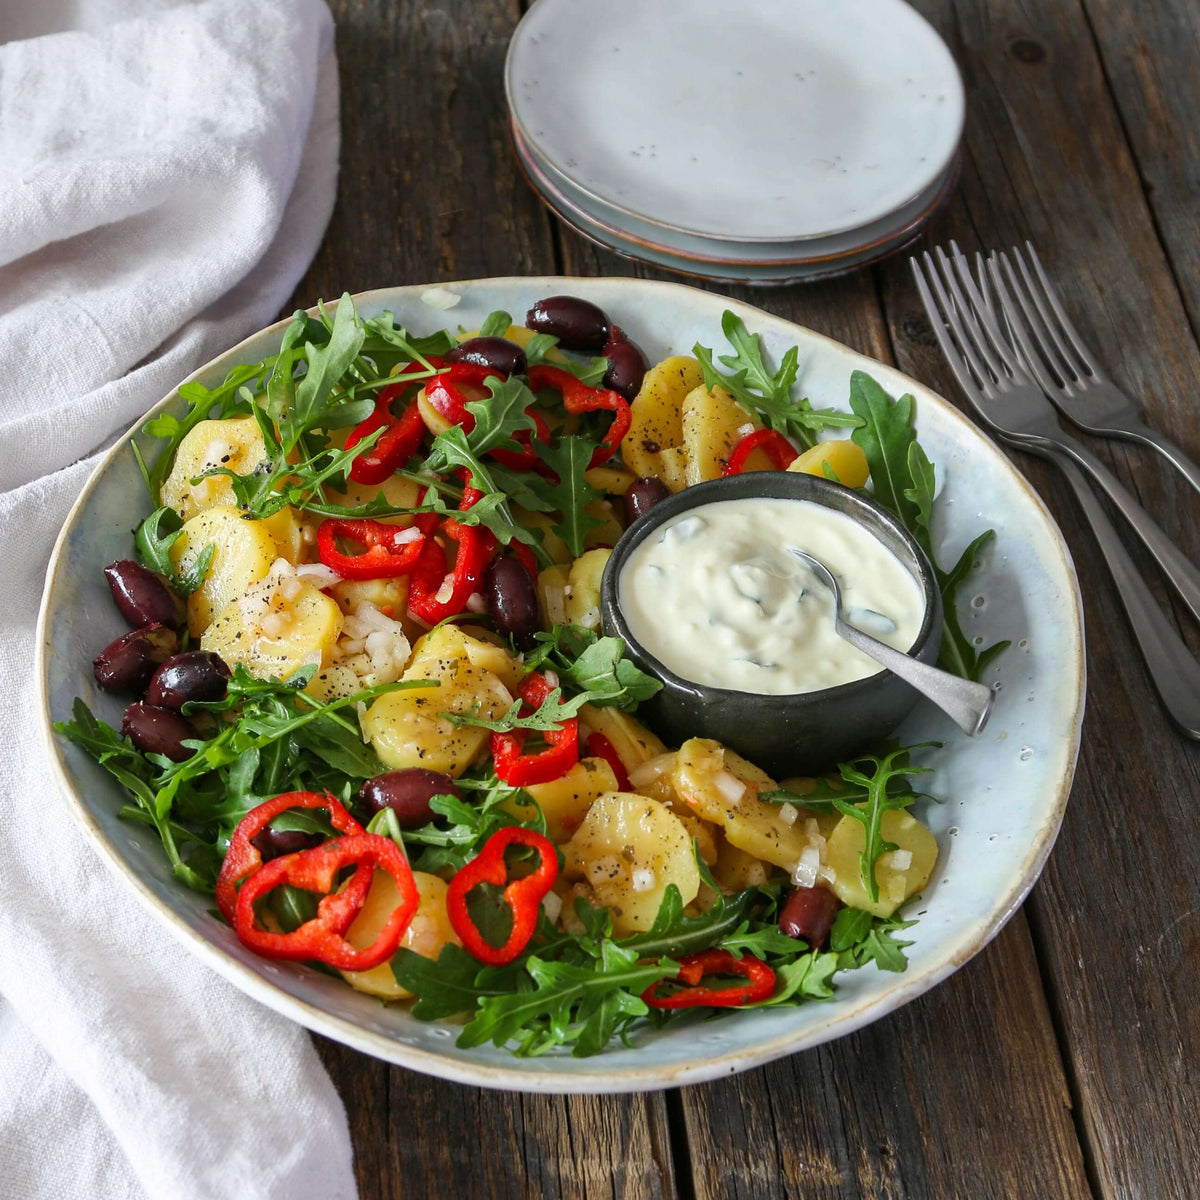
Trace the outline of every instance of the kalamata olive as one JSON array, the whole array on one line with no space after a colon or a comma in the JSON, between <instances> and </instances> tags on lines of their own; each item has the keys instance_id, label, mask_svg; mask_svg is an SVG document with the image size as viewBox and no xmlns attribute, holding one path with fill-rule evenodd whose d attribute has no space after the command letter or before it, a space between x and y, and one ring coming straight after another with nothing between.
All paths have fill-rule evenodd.
<instances>
[{"instance_id":1,"label":"kalamata olive","mask_svg":"<svg viewBox=\"0 0 1200 1200\"><path fill-rule=\"evenodd\" d=\"M535 643L534 635L540 627L539 606L535 583L528 570L515 556L505 555L493 560L485 573L483 591L488 613L500 633L510 635L518 649L528 649Z\"/></svg>"},{"instance_id":2,"label":"kalamata olive","mask_svg":"<svg viewBox=\"0 0 1200 1200\"><path fill-rule=\"evenodd\" d=\"M143 702L135 702L126 709L123 717L121 732L130 739L135 747L144 752L163 755L177 762L190 758L195 751L182 745L184 740L199 738L199 734L192 722L178 713L171 710L152 706Z\"/></svg>"},{"instance_id":3,"label":"kalamata olive","mask_svg":"<svg viewBox=\"0 0 1200 1200\"><path fill-rule=\"evenodd\" d=\"M560 346L565 349L598 354L608 339L609 321L603 310L588 301L572 296L551 296L538 301L527 313L526 326L536 332L551 335L557 338Z\"/></svg>"},{"instance_id":4,"label":"kalamata olive","mask_svg":"<svg viewBox=\"0 0 1200 1200\"><path fill-rule=\"evenodd\" d=\"M447 362L467 362L493 370L506 376L527 373L527 362L525 354L521 347L503 337L495 336L480 336L465 340L445 355Z\"/></svg>"},{"instance_id":5,"label":"kalamata olive","mask_svg":"<svg viewBox=\"0 0 1200 1200\"><path fill-rule=\"evenodd\" d=\"M645 355L637 345L629 340L617 326L612 326L608 339L600 353L609 360L609 367L602 381L604 386L617 392L631 401L636 397L641 387L644 376L649 367L649 363Z\"/></svg>"},{"instance_id":6,"label":"kalamata olive","mask_svg":"<svg viewBox=\"0 0 1200 1200\"><path fill-rule=\"evenodd\" d=\"M160 625L152 625L134 630L114 640L93 660L94 675L98 685L106 690L141 694L146 688L159 665L178 649L178 639L175 632Z\"/></svg>"},{"instance_id":7,"label":"kalamata olive","mask_svg":"<svg viewBox=\"0 0 1200 1200\"><path fill-rule=\"evenodd\" d=\"M216 701L224 697L231 671L218 654L208 651L188 651L172 656L161 664L149 682L146 695L147 704L178 711L188 701Z\"/></svg>"},{"instance_id":8,"label":"kalamata olive","mask_svg":"<svg viewBox=\"0 0 1200 1200\"><path fill-rule=\"evenodd\" d=\"M827 938L841 904L833 892L822 886L796 887L789 893L779 913L778 923L781 931L788 936L803 940L813 948L819 948Z\"/></svg>"},{"instance_id":9,"label":"kalamata olive","mask_svg":"<svg viewBox=\"0 0 1200 1200\"><path fill-rule=\"evenodd\" d=\"M624 498L627 523L631 524L640 517L646 514L654 506L671 495L670 490L664 482L656 476L647 476L636 479L625 492Z\"/></svg>"},{"instance_id":10,"label":"kalamata olive","mask_svg":"<svg viewBox=\"0 0 1200 1200\"><path fill-rule=\"evenodd\" d=\"M123 617L136 629L157 623L175 629L182 624L186 615L184 601L163 577L132 560L120 560L105 567L104 572L116 604Z\"/></svg>"},{"instance_id":11,"label":"kalamata olive","mask_svg":"<svg viewBox=\"0 0 1200 1200\"><path fill-rule=\"evenodd\" d=\"M277 830L268 826L250 839L251 844L257 848L264 862L291 853L314 848L326 840L325 834L317 832L306 832L295 830Z\"/></svg>"},{"instance_id":12,"label":"kalamata olive","mask_svg":"<svg viewBox=\"0 0 1200 1200\"><path fill-rule=\"evenodd\" d=\"M364 782L358 794L359 801L372 812L379 812L386 808L392 808L402 829L414 829L430 823L436 815L430 807L430 800L434 795L445 794L461 797L459 790L449 775L419 768L410 768L387 772Z\"/></svg>"}]
</instances>

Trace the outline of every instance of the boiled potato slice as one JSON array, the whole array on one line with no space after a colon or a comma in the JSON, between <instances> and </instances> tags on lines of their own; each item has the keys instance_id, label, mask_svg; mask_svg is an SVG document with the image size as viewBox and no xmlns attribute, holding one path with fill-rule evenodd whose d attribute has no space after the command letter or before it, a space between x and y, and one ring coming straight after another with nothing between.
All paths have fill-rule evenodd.
<instances>
[{"instance_id":1,"label":"boiled potato slice","mask_svg":"<svg viewBox=\"0 0 1200 1200\"><path fill-rule=\"evenodd\" d=\"M551 565L538 574L537 587L543 624L546 628L566 623L566 589L570 573L570 566L566 563Z\"/></svg>"},{"instance_id":2,"label":"boiled potato slice","mask_svg":"<svg viewBox=\"0 0 1200 1200\"><path fill-rule=\"evenodd\" d=\"M701 384L703 376L699 362L690 356L674 356L655 365L646 373L641 387L631 406L631 426L621 444L621 454L625 463L636 476L660 476L667 480L660 457L662 450L683 445L682 413L684 396Z\"/></svg>"},{"instance_id":3,"label":"boiled potato slice","mask_svg":"<svg viewBox=\"0 0 1200 1200\"><path fill-rule=\"evenodd\" d=\"M268 580L256 586L261 595L261 604L250 605L239 598L230 602L201 638L201 648L215 652L230 666L241 663L254 677L286 679L296 671L311 663L328 666L330 654L342 627L342 615L335 601L311 585L294 577L278 585ZM259 610L249 627L243 609ZM253 588L247 601L258 598ZM359 683L346 695L361 689Z\"/></svg>"},{"instance_id":4,"label":"boiled potato slice","mask_svg":"<svg viewBox=\"0 0 1200 1200\"><path fill-rule=\"evenodd\" d=\"M277 545L265 522L245 520L238 508L230 505L218 505L204 510L184 523L179 538L170 546L169 555L174 569L179 572L188 570L208 545L214 546L214 554L207 573L201 585L188 599L189 632L199 636L231 602L245 593L251 585L265 577L277 555Z\"/></svg>"},{"instance_id":5,"label":"boiled potato slice","mask_svg":"<svg viewBox=\"0 0 1200 1200\"><path fill-rule=\"evenodd\" d=\"M623 495L636 478L632 471L624 467L612 463L587 469L585 473L586 482L598 491L611 495Z\"/></svg>"},{"instance_id":6,"label":"boiled potato slice","mask_svg":"<svg viewBox=\"0 0 1200 1200\"><path fill-rule=\"evenodd\" d=\"M419 904L410 924L402 936L399 946L436 961L446 943L462 944L449 919L446 900L447 884L437 876L421 872L413 872L420 898ZM346 933L346 940L357 949L365 949L375 941L391 914L399 904L400 896L394 880L386 871L376 869L365 903ZM411 994L396 982L389 960L367 971L342 971L343 977L356 989L387 1000L407 999Z\"/></svg>"},{"instance_id":7,"label":"boiled potato slice","mask_svg":"<svg viewBox=\"0 0 1200 1200\"><path fill-rule=\"evenodd\" d=\"M733 449L748 432L761 427L761 423L722 388L714 387L711 391L700 385L684 398L682 409L682 435L687 454L686 478L688 486L721 477Z\"/></svg>"},{"instance_id":8,"label":"boiled potato slice","mask_svg":"<svg viewBox=\"0 0 1200 1200\"><path fill-rule=\"evenodd\" d=\"M564 609L567 623L598 631L600 627L600 592L603 573L611 553L610 549L597 548L587 551L572 563L564 591Z\"/></svg>"},{"instance_id":9,"label":"boiled potato slice","mask_svg":"<svg viewBox=\"0 0 1200 1200\"><path fill-rule=\"evenodd\" d=\"M332 595L344 613L351 614L364 602L370 603L385 615L396 620L401 620L407 611L408 582L406 577L370 580L341 580L330 589Z\"/></svg>"},{"instance_id":10,"label":"boiled potato slice","mask_svg":"<svg viewBox=\"0 0 1200 1200\"><path fill-rule=\"evenodd\" d=\"M593 802L602 794L617 791L619 786L616 776L607 762L599 758L588 757L582 759L559 779L547 783L532 785L524 789L537 803L545 817L549 836L557 845L568 841L580 826ZM515 799L506 802L502 807L523 821L535 816L532 806L521 804Z\"/></svg>"},{"instance_id":11,"label":"boiled potato slice","mask_svg":"<svg viewBox=\"0 0 1200 1200\"><path fill-rule=\"evenodd\" d=\"M597 798L564 851L567 877L587 879L601 905L610 909L615 934L622 936L651 928L668 884L675 883L685 904L695 899L701 882L687 830L665 806L635 793L609 792Z\"/></svg>"},{"instance_id":12,"label":"boiled potato slice","mask_svg":"<svg viewBox=\"0 0 1200 1200\"><path fill-rule=\"evenodd\" d=\"M441 626L422 639L403 678L407 680L434 680L440 686L384 694L376 699L361 720L362 730L383 763L391 769L420 767L457 776L467 769L487 747L489 731L473 726L456 727L440 714L474 712L490 720L499 717L512 704L512 695L492 672L473 665L454 626Z\"/></svg>"},{"instance_id":13,"label":"boiled potato slice","mask_svg":"<svg viewBox=\"0 0 1200 1200\"><path fill-rule=\"evenodd\" d=\"M601 498L586 505L584 510L588 515L597 519L601 523L589 530L584 537L585 550L600 547L612 548L625 530L616 514L612 503L607 499Z\"/></svg>"},{"instance_id":14,"label":"boiled potato slice","mask_svg":"<svg viewBox=\"0 0 1200 1200\"><path fill-rule=\"evenodd\" d=\"M296 566L305 560L305 551L313 539L312 531L305 523L300 511L290 506L285 506L270 517L263 518L261 522L275 540L278 555Z\"/></svg>"},{"instance_id":15,"label":"boiled potato slice","mask_svg":"<svg viewBox=\"0 0 1200 1200\"><path fill-rule=\"evenodd\" d=\"M673 493L681 491L688 486L688 451L682 447L673 447L663 450L659 456L659 476Z\"/></svg>"},{"instance_id":16,"label":"boiled potato slice","mask_svg":"<svg viewBox=\"0 0 1200 1200\"><path fill-rule=\"evenodd\" d=\"M679 750L672 780L677 792L699 815L720 825L728 842L754 856L792 872L808 843L803 820L788 824L776 806L764 803L756 797L760 788L772 786L770 779L756 767L711 739L689 739Z\"/></svg>"},{"instance_id":17,"label":"boiled potato slice","mask_svg":"<svg viewBox=\"0 0 1200 1200\"><path fill-rule=\"evenodd\" d=\"M514 516L518 523L525 527L541 531L543 546L555 564L565 564L568 568L573 558L567 545L552 528L555 522L554 515L547 513L530 511L514 505Z\"/></svg>"},{"instance_id":18,"label":"boiled potato slice","mask_svg":"<svg viewBox=\"0 0 1200 1200\"><path fill-rule=\"evenodd\" d=\"M666 746L651 732L630 715L612 707L601 707L585 704L580 711L580 737L583 742L590 733L601 733L611 743L627 772L657 756L666 753Z\"/></svg>"},{"instance_id":19,"label":"boiled potato slice","mask_svg":"<svg viewBox=\"0 0 1200 1200\"><path fill-rule=\"evenodd\" d=\"M759 859L722 838L713 872L719 886L724 893L731 894L743 891L750 887L764 884L770 876L770 867Z\"/></svg>"},{"instance_id":20,"label":"boiled potato slice","mask_svg":"<svg viewBox=\"0 0 1200 1200\"><path fill-rule=\"evenodd\" d=\"M865 454L858 445L847 439L824 441L803 452L789 465L786 470L828 477L824 467L828 467L836 481L853 488L861 488L868 482L869 468Z\"/></svg>"},{"instance_id":21,"label":"boiled potato slice","mask_svg":"<svg viewBox=\"0 0 1200 1200\"><path fill-rule=\"evenodd\" d=\"M477 628L452 625L443 626L439 633L439 641L445 653L445 648L458 647L475 667L492 673L514 694L527 673L522 664L494 634ZM417 653L421 654L428 639L428 635L417 644Z\"/></svg>"},{"instance_id":22,"label":"boiled potato slice","mask_svg":"<svg viewBox=\"0 0 1200 1200\"><path fill-rule=\"evenodd\" d=\"M161 503L175 509L186 522L201 512L218 505L235 505L236 500L229 477L213 476L192 485L191 480L202 475L205 471L223 467L242 475L253 473L267 458L266 447L255 418L251 415L220 420L201 420L180 442L172 468L160 489Z\"/></svg>"},{"instance_id":23,"label":"boiled potato slice","mask_svg":"<svg viewBox=\"0 0 1200 1200\"><path fill-rule=\"evenodd\" d=\"M876 864L875 877L879 887L879 899L875 903L869 900L861 878L861 855L865 845L865 831L861 822L852 817L843 816L827 839L826 864L837 875L830 885L840 900L848 906L868 911L879 917L889 917L905 900L924 889L936 864L938 852L937 842L931 831L907 811L893 810L883 813L880 824L882 838L899 846L898 852L885 853ZM909 855L908 865L901 870L893 865L895 853Z\"/></svg>"},{"instance_id":24,"label":"boiled potato slice","mask_svg":"<svg viewBox=\"0 0 1200 1200\"><path fill-rule=\"evenodd\" d=\"M382 495L389 506L400 508L412 508L418 505L421 486L414 481L393 475L380 484L363 484L349 479L344 492L330 492L333 503L350 507L358 507L369 503ZM396 516L371 518L385 523L407 526L415 519L409 514Z\"/></svg>"},{"instance_id":25,"label":"boiled potato slice","mask_svg":"<svg viewBox=\"0 0 1200 1200\"><path fill-rule=\"evenodd\" d=\"M347 666L335 663L318 671L304 689L306 693L323 702L327 702L353 695L362 690L364 685L357 673Z\"/></svg>"}]
</instances>

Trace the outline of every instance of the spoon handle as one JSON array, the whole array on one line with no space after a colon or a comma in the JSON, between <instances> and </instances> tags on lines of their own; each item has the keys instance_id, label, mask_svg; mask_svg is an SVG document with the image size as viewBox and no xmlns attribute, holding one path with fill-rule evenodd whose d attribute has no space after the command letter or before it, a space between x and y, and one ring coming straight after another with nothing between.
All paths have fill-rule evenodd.
<instances>
[{"instance_id":1,"label":"spoon handle","mask_svg":"<svg viewBox=\"0 0 1200 1200\"><path fill-rule=\"evenodd\" d=\"M873 638L838 618L836 631L844 639L907 682L946 713L966 733L973 736L981 732L988 718L994 696L992 689L983 684L970 681L920 661Z\"/></svg>"}]
</instances>

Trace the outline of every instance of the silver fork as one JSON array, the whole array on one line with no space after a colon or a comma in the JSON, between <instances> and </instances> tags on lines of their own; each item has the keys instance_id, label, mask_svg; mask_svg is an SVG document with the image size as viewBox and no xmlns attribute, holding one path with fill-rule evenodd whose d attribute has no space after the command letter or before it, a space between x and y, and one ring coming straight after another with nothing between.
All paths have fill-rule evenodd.
<instances>
[{"instance_id":1,"label":"silver fork","mask_svg":"<svg viewBox=\"0 0 1200 1200\"><path fill-rule=\"evenodd\" d=\"M1200 741L1200 666L1158 605L1087 482L1072 444L1059 428L1052 407L1020 365L1002 336L955 246L957 263L953 270L944 252L937 250L942 275L927 252L924 270L916 257L910 259L919 292L938 341L954 375L983 423L1005 442L1053 461L1063 472L1081 506L1102 551L1153 682L1169 715L1184 734ZM963 280L977 304L969 306L955 275ZM1110 480L1136 509L1136 504L1115 478Z\"/></svg>"},{"instance_id":2,"label":"silver fork","mask_svg":"<svg viewBox=\"0 0 1200 1200\"><path fill-rule=\"evenodd\" d=\"M1032 243L1026 242L1029 262L1017 246L1011 252L1021 277L1004 251L989 255L989 264L998 261L1007 279L1010 298L1024 319L1013 328L1029 370L1048 397L1069 420L1091 434L1127 439L1153 447L1178 469L1195 490L1200 491L1200 468L1173 442L1145 424L1138 406L1108 378L1074 327L1039 260Z\"/></svg>"}]
</instances>

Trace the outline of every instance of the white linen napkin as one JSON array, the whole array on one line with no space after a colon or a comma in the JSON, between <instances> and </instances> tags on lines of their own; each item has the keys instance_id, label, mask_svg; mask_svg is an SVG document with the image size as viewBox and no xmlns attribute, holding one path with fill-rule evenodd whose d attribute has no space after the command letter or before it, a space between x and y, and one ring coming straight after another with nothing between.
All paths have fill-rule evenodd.
<instances>
[{"instance_id":1,"label":"white linen napkin","mask_svg":"<svg viewBox=\"0 0 1200 1200\"><path fill-rule=\"evenodd\" d=\"M26 38L0 45L0 658L0 1154L0 1195L28 1200L68 1197L336 1200L355 1196L345 1112L304 1031L252 1001L193 959L87 846L51 785L38 746L31 670L35 617L50 547L100 448L196 366L276 316L315 252L334 203L338 148L337 83L330 16L321 0L27 0L0 13L0 38Z\"/></svg>"}]
</instances>

